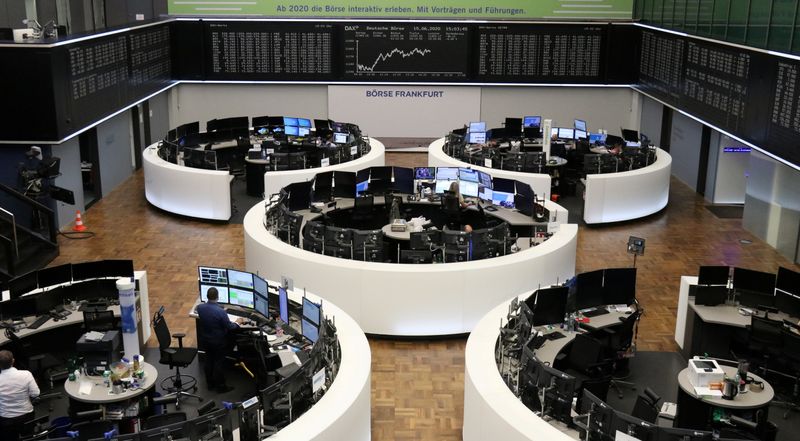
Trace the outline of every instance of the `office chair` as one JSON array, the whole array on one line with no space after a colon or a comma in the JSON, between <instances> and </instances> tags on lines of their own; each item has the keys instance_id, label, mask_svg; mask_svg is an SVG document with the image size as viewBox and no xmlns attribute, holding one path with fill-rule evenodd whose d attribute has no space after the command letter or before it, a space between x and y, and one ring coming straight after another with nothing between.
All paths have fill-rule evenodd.
<instances>
[{"instance_id":1,"label":"office chair","mask_svg":"<svg viewBox=\"0 0 800 441\"><path fill-rule=\"evenodd\" d=\"M180 368L186 368L195 360L197 353L197 348L184 347L182 340L186 335L182 333L170 334L169 328L163 315L164 307L162 306L153 317L153 326L158 340L160 352L160 364L168 365L170 369L175 368L175 375L168 377L161 382L161 388L169 393L164 397L175 397L176 408L180 408L181 397L186 396L204 400L199 396L186 391L197 392L197 381L194 377L180 374ZM173 337L178 339L178 348L170 346Z\"/></svg>"},{"instance_id":2,"label":"office chair","mask_svg":"<svg viewBox=\"0 0 800 441\"><path fill-rule=\"evenodd\" d=\"M604 358L604 348L601 342L587 334L576 334L568 352L559 354L556 358L556 362L561 370L568 375L574 376L579 383L587 379L598 378L609 375L611 366L611 361Z\"/></svg>"},{"instance_id":3,"label":"office chair","mask_svg":"<svg viewBox=\"0 0 800 441\"><path fill-rule=\"evenodd\" d=\"M647 386L644 391L638 395L632 411L631 415L642 420L655 424L660 410L658 404L661 398Z\"/></svg>"},{"instance_id":4,"label":"office chair","mask_svg":"<svg viewBox=\"0 0 800 441\"><path fill-rule=\"evenodd\" d=\"M289 155L289 168L293 170L302 169L306 169L306 152L290 152Z\"/></svg>"},{"instance_id":5,"label":"office chair","mask_svg":"<svg viewBox=\"0 0 800 441\"><path fill-rule=\"evenodd\" d=\"M144 420L141 430L147 430L165 426L186 421L188 416L183 412L167 412L162 414L150 416ZM209 402L213 404L213 400Z\"/></svg>"},{"instance_id":6,"label":"office chair","mask_svg":"<svg viewBox=\"0 0 800 441\"><path fill-rule=\"evenodd\" d=\"M447 225L454 229L460 229L461 223L461 216L462 216L460 203L459 199L455 193L448 191L446 191L441 201L441 208L446 220Z\"/></svg>"},{"instance_id":7,"label":"office chair","mask_svg":"<svg viewBox=\"0 0 800 441\"><path fill-rule=\"evenodd\" d=\"M275 171L282 171L290 169L289 160L289 153L273 153L271 156L271 162L273 165Z\"/></svg>"},{"instance_id":8,"label":"office chair","mask_svg":"<svg viewBox=\"0 0 800 441\"><path fill-rule=\"evenodd\" d=\"M365 222L367 222L372 219L374 204L374 195L362 195L354 198L354 207L351 220L356 223L359 227L363 227Z\"/></svg>"},{"instance_id":9,"label":"office chair","mask_svg":"<svg viewBox=\"0 0 800 441\"><path fill-rule=\"evenodd\" d=\"M800 335L787 329L782 329L781 334L784 359L784 369L792 373L785 376L794 380L791 395L785 400L773 400L770 404L775 406L784 407L786 410L783 415L783 419L787 419L790 412L800 410Z\"/></svg>"},{"instance_id":10,"label":"office chair","mask_svg":"<svg viewBox=\"0 0 800 441\"><path fill-rule=\"evenodd\" d=\"M115 317L113 311L106 310L104 311L83 311L84 326L85 332L94 331L103 332L116 329Z\"/></svg>"},{"instance_id":11,"label":"office chair","mask_svg":"<svg viewBox=\"0 0 800 441\"><path fill-rule=\"evenodd\" d=\"M746 348L751 366L755 366L765 377L771 358L782 354L782 347L783 343L782 334L783 325L781 321L777 321L755 316L751 316L751 324L748 328L748 332Z\"/></svg>"},{"instance_id":12,"label":"office chair","mask_svg":"<svg viewBox=\"0 0 800 441\"><path fill-rule=\"evenodd\" d=\"M607 347L611 356L614 361L614 373L620 376L612 377L611 386L617 393L621 400L624 395L620 387L623 386L636 391L636 385L630 382L622 381L627 375L628 360L635 352L635 343L637 324L643 312L641 308L630 315L624 318L620 318L622 324L615 327L603 329L604 339L607 343Z\"/></svg>"}]
</instances>

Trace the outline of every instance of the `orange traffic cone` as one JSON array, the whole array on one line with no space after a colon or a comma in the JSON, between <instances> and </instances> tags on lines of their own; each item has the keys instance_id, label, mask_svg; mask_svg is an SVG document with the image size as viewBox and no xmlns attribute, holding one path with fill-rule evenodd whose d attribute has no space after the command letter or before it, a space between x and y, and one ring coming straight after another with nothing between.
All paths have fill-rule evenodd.
<instances>
[{"instance_id":1,"label":"orange traffic cone","mask_svg":"<svg viewBox=\"0 0 800 441\"><path fill-rule=\"evenodd\" d=\"M73 228L73 231L80 232L84 231L88 228L82 222L81 214L80 210L76 210L76 215L75 224Z\"/></svg>"}]
</instances>

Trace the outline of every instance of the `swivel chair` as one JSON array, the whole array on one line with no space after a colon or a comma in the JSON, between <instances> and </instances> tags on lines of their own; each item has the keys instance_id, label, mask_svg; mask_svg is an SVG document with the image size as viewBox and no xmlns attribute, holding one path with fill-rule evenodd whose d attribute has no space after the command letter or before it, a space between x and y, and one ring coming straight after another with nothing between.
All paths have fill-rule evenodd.
<instances>
[{"instance_id":1,"label":"swivel chair","mask_svg":"<svg viewBox=\"0 0 800 441\"><path fill-rule=\"evenodd\" d=\"M782 354L782 349L783 341L781 332L783 327L782 322L755 316L751 316L751 324L748 328L748 334L746 348L751 366L755 366L757 370L766 375L771 358Z\"/></svg>"},{"instance_id":2,"label":"swivel chair","mask_svg":"<svg viewBox=\"0 0 800 441\"><path fill-rule=\"evenodd\" d=\"M271 161L273 165L275 171L282 171L290 169L289 158L289 153L273 153L271 156Z\"/></svg>"},{"instance_id":3,"label":"swivel chair","mask_svg":"<svg viewBox=\"0 0 800 441\"><path fill-rule=\"evenodd\" d=\"M576 378L576 392L581 396L584 386L596 395L601 396L606 395L611 377L612 361L605 358L603 343L587 334L578 334L571 344L569 352L560 354L556 358L557 368L561 370L566 374Z\"/></svg>"},{"instance_id":4,"label":"swivel chair","mask_svg":"<svg viewBox=\"0 0 800 441\"><path fill-rule=\"evenodd\" d=\"M169 393L163 397L173 397L177 408L180 407L181 397L186 396L196 398L202 402L203 398L187 391L197 392L197 381L193 376L180 374L180 368L186 368L194 361L197 355L198 348L184 347L182 340L186 335L182 333L170 334L169 328L163 315L164 307L162 306L153 317L153 326L159 343L160 355L159 363L175 369L175 375L168 377L161 382L161 388ZM171 346L172 338L178 338L178 348Z\"/></svg>"},{"instance_id":5,"label":"swivel chair","mask_svg":"<svg viewBox=\"0 0 800 441\"><path fill-rule=\"evenodd\" d=\"M448 191L446 191L442 199L441 207L446 220L446 224L455 229L460 229L461 223L461 208L459 199L455 193Z\"/></svg>"},{"instance_id":6,"label":"swivel chair","mask_svg":"<svg viewBox=\"0 0 800 441\"><path fill-rule=\"evenodd\" d=\"M793 379L793 386L791 389L791 394L784 400L775 400L770 403L774 406L784 407L786 410L783 415L784 419L788 418L789 412L800 410L800 335L789 330L783 329L781 334L782 338L782 352L785 358L783 370L792 373L786 376Z\"/></svg>"},{"instance_id":7,"label":"swivel chair","mask_svg":"<svg viewBox=\"0 0 800 441\"><path fill-rule=\"evenodd\" d=\"M630 382L622 381L628 374L627 370L628 358L632 357L635 351L635 347L636 329L638 321L643 312L640 308L639 310L624 318L620 318L622 324L614 328L614 327L603 329L610 355L614 361L614 375L610 385L617 393L621 400L624 396L620 386L627 387L632 390L636 389L635 384Z\"/></svg>"},{"instance_id":8,"label":"swivel chair","mask_svg":"<svg viewBox=\"0 0 800 441\"><path fill-rule=\"evenodd\" d=\"M167 412L157 415L151 416L145 419L142 425L142 430L147 430L165 426L186 421L188 416L183 412Z\"/></svg>"},{"instance_id":9,"label":"swivel chair","mask_svg":"<svg viewBox=\"0 0 800 441\"><path fill-rule=\"evenodd\" d=\"M642 420L655 424L658 417L659 411L658 403L661 398L651 389L648 386L642 393L638 395L632 411L631 415Z\"/></svg>"}]
</instances>

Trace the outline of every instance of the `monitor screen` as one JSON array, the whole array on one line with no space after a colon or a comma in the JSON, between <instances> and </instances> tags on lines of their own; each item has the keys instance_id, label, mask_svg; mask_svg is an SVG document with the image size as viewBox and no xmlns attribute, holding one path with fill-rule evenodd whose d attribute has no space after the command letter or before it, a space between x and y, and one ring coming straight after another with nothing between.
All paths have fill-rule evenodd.
<instances>
[{"instance_id":1,"label":"monitor screen","mask_svg":"<svg viewBox=\"0 0 800 441\"><path fill-rule=\"evenodd\" d=\"M479 181L479 175L478 171L467 168L459 168L459 180L466 181L478 183Z\"/></svg>"},{"instance_id":2,"label":"monitor screen","mask_svg":"<svg viewBox=\"0 0 800 441\"><path fill-rule=\"evenodd\" d=\"M254 287L253 274L246 272L230 269L226 272L228 273L229 286L243 288L252 290Z\"/></svg>"},{"instance_id":3,"label":"monitor screen","mask_svg":"<svg viewBox=\"0 0 800 441\"><path fill-rule=\"evenodd\" d=\"M257 293L256 293L254 297L254 309L258 312L265 317L269 317L268 306L268 296L263 296Z\"/></svg>"},{"instance_id":4,"label":"monitor screen","mask_svg":"<svg viewBox=\"0 0 800 441\"><path fill-rule=\"evenodd\" d=\"M414 193L414 173L411 168L399 167L394 167L394 180L391 184L391 188L394 192L410 194Z\"/></svg>"},{"instance_id":5,"label":"monitor screen","mask_svg":"<svg viewBox=\"0 0 800 441\"><path fill-rule=\"evenodd\" d=\"M344 171L336 171L334 175L334 196L336 197L353 198L356 193L356 173Z\"/></svg>"},{"instance_id":6,"label":"monitor screen","mask_svg":"<svg viewBox=\"0 0 800 441\"><path fill-rule=\"evenodd\" d=\"M481 185L490 189L493 188L492 185L492 176L487 173L480 171L478 171L479 179L479 181Z\"/></svg>"},{"instance_id":7,"label":"monitor screen","mask_svg":"<svg viewBox=\"0 0 800 441\"><path fill-rule=\"evenodd\" d=\"M626 141L633 142L638 142L639 140L639 135L638 131L629 129L621 129L622 134L622 138Z\"/></svg>"},{"instance_id":8,"label":"monitor screen","mask_svg":"<svg viewBox=\"0 0 800 441\"><path fill-rule=\"evenodd\" d=\"M514 194L515 192L515 181L510 179L500 178L493 178L493 190L496 191Z\"/></svg>"},{"instance_id":9,"label":"monitor screen","mask_svg":"<svg viewBox=\"0 0 800 441\"><path fill-rule=\"evenodd\" d=\"M435 190L434 190L436 194L442 194L450 190L450 189L452 182L456 182L457 181L441 180L436 180L435 186Z\"/></svg>"},{"instance_id":10,"label":"monitor screen","mask_svg":"<svg viewBox=\"0 0 800 441\"><path fill-rule=\"evenodd\" d=\"M218 292L218 303L229 303L228 287L207 285L200 283L200 297L202 302L207 302L207 293L210 288L216 288Z\"/></svg>"},{"instance_id":11,"label":"monitor screen","mask_svg":"<svg viewBox=\"0 0 800 441\"><path fill-rule=\"evenodd\" d=\"M356 185L356 196L358 196L362 193L367 191L369 187L369 181L361 181L363 182L358 182Z\"/></svg>"},{"instance_id":12,"label":"monitor screen","mask_svg":"<svg viewBox=\"0 0 800 441\"><path fill-rule=\"evenodd\" d=\"M551 136L557 136L558 134L559 128L554 127L552 128L551 129Z\"/></svg>"},{"instance_id":13,"label":"monitor screen","mask_svg":"<svg viewBox=\"0 0 800 441\"><path fill-rule=\"evenodd\" d=\"M310 129L306 127L299 127L297 136L301 137L305 137L309 136L310 132Z\"/></svg>"},{"instance_id":14,"label":"monitor screen","mask_svg":"<svg viewBox=\"0 0 800 441\"><path fill-rule=\"evenodd\" d=\"M533 326L562 323L566 312L566 307L569 288L565 287L556 287L537 290L536 301L532 323Z\"/></svg>"},{"instance_id":15,"label":"monitor screen","mask_svg":"<svg viewBox=\"0 0 800 441\"><path fill-rule=\"evenodd\" d=\"M97 262L100 267L99 272L101 277L134 277L134 272L133 261L129 259L118 259L108 260L109 259Z\"/></svg>"},{"instance_id":16,"label":"monitor screen","mask_svg":"<svg viewBox=\"0 0 800 441\"><path fill-rule=\"evenodd\" d=\"M577 275L575 294L575 301L574 310L580 310L595 307L603 304L603 280L604 270L597 270L590 272L582 273Z\"/></svg>"},{"instance_id":17,"label":"monitor screen","mask_svg":"<svg viewBox=\"0 0 800 441\"><path fill-rule=\"evenodd\" d=\"M319 330L318 326L313 323L309 321L304 317L301 323L303 336L307 339L313 344L318 340L319 334Z\"/></svg>"},{"instance_id":18,"label":"monitor screen","mask_svg":"<svg viewBox=\"0 0 800 441\"><path fill-rule=\"evenodd\" d=\"M516 191L515 193L526 197L532 200L534 195L532 190L529 184L521 182L517 182L515 187Z\"/></svg>"},{"instance_id":19,"label":"monitor screen","mask_svg":"<svg viewBox=\"0 0 800 441\"><path fill-rule=\"evenodd\" d=\"M574 129L568 128L559 128L557 137L560 139L574 139Z\"/></svg>"},{"instance_id":20,"label":"monitor screen","mask_svg":"<svg viewBox=\"0 0 800 441\"><path fill-rule=\"evenodd\" d=\"M283 323L288 324L289 322L288 294L285 287L281 286L279 288L279 315L280 319Z\"/></svg>"},{"instance_id":21,"label":"monitor screen","mask_svg":"<svg viewBox=\"0 0 800 441\"><path fill-rule=\"evenodd\" d=\"M575 132L575 139L585 139L587 136L587 132L580 130L576 129Z\"/></svg>"},{"instance_id":22,"label":"monitor screen","mask_svg":"<svg viewBox=\"0 0 800 441\"><path fill-rule=\"evenodd\" d=\"M438 167L436 170L436 178L439 180L454 180L458 179L458 168L454 167Z\"/></svg>"},{"instance_id":23,"label":"monitor screen","mask_svg":"<svg viewBox=\"0 0 800 441\"><path fill-rule=\"evenodd\" d=\"M334 133L334 143L339 144L346 144L348 139L348 135L346 133L342 133L336 132L338 133Z\"/></svg>"},{"instance_id":24,"label":"monitor screen","mask_svg":"<svg viewBox=\"0 0 800 441\"><path fill-rule=\"evenodd\" d=\"M200 266L198 268L199 278L201 283L217 284L221 284L228 285L228 270L224 268L206 267Z\"/></svg>"},{"instance_id":25,"label":"monitor screen","mask_svg":"<svg viewBox=\"0 0 800 441\"><path fill-rule=\"evenodd\" d=\"M586 133L587 129L586 121L577 119L575 119L574 122L574 129L582 131Z\"/></svg>"},{"instance_id":26,"label":"monitor screen","mask_svg":"<svg viewBox=\"0 0 800 441\"><path fill-rule=\"evenodd\" d=\"M298 136L299 134L299 130L298 126L288 126L288 125L284 127L284 131L287 136Z\"/></svg>"},{"instance_id":27,"label":"monitor screen","mask_svg":"<svg viewBox=\"0 0 800 441\"><path fill-rule=\"evenodd\" d=\"M28 273L17 277L9 281L8 283L11 299L17 298L21 295L37 289L38 287L38 282L37 271L32 271Z\"/></svg>"},{"instance_id":28,"label":"monitor screen","mask_svg":"<svg viewBox=\"0 0 800 441\"><path fill-rule=\"evenodd\" d=\"M485 132L486 130L486 123L481 121L482 122L470 122L469 125L469 132Z\"/></svg>"},{"instance_id":29,"label":"monitor screen","mask_svg":"<svg viewBox=\"0 0 800 441\"><path fill-rule=\"evenodd\" d=\"M735 267L733 273L733 286L735 290L744 290L774 295L776 276L774 274Z\"/></svg>"},{"instance_id":30,"label":"monitor screen","mask_svg":"<svg viewBox=\"0 0 800 441\"><path fill-rule=\"evenodd\" d=\"M100 262L84 262L80 263L72 264L72 276L74 281L77 281L104 277L102 274L102 268Z\"/></svg>"},{"instance_id":31,"label":"monitor screen","mask_svg":"<svg viewBox=\"0 0 800 441\"><path fill-rule=\"evenodd\" d=\"M283 117L283 125L286 126L298 126L298 120L297 118L287 117Z\"/></svg>"},{"instance_id":32,"label":"monitor screen","mask_svg":"<svg viewBox=\"0 0 800 441\"><path fill-rule=\"evenodd\" d=\"M492 195L492 200L493 204L498 205L507 208L515 208L514 199L514 193L504 192L493 190Z\"/></svg>"},{"instance_id":33,"label":"monitor screen","mask_svg":"<svg viewBox=\"0 0 800 441\"><path fill-rule=\"evenodd\" d=\"M46 268L38 271L38 285L43 288L64 283L68 283L72 281L72 268L70 263L62 265Z\"/></svg>"},{"instance_id":34,"label":"monitor screen","mask_svg":"<svg viewBox=\"0 0 800 441\"><path fill-rule=\"evenodd\" d=\"M436 177L436 167L415 167L414 172L415 179L420 180L434 180Z\"/></svg>"},{"instance_id":35,"label":"monitor screen","mask_svg":"<svg viewBox=\"0 0 800 441\"><path fill-rule=\"evenodd\" d=\"M698 284L703 285L727 285L729 280L730 268L727 266L701 266L699 269L698 280Z\"/></svg>"},{"instance_id":36,"label":"monitor screen","mask_svg":"<svg viewBox=\"0 0 800 441\"><path fill-rule=\"evenodd\" d=\"M297 118L297 125L304 128L311 128L311 120L306 118Z\"/></svg>"},{"instance_id":37,"label":"monitor screen","mask_svg":"<svg viewBox=\"0 0 800 441\"><path fill-rule=\"evenodd\" d=\"M798 296L800 296L800 272L796 272L783 267L779 267L776 282L776 289ZM39 280L39 285L42 286L42 277L40 271Z\"/></svg>"},{"instance_id":38,"label":"monitor screen","mask_svg":"<svg viewBox=\"0 0 800 441\"><path fill-rule=\"evenodd\" d=\"M489 202L493 201L493 189L489 188L482 185L479 188L478 197L480 200Z\"/></svg>"},{"instance_id":39,"label":"monitor screen","mask_svg":"<svg viewBox=\"0 0 800 441\"><path fill-rule=\"evenodd\" d=\"M605 142L605 135L600 133L590 133L589 136L589 142L592 144L601 144Z\"/></svg>"},{"instance_id":40,"label":"monitor screen","mask_svg":"<svg viewBox=\"0 0 800 441\"><path fill-rule=\"evenodd\" d=\"M477 182L463 181L462 179L459 183L459 191L463 197L478 197L479 184Z\"/></svg>"},{"instance_id":41,"label":"monitor screen","mask_svg":"<svg viewBox=\"0 0 800 441\"><path fill-rule=\"evenodd\" d=\"M471 132L469 133L468 142L470 144L484 144L486 141L486 132Z\"/></svg>"},{"instance_id":42,"label":"monitor screen","mask_svg":"<svg viewBox=\"0 0 800 441\"><path fill-rule=\"evenodd\" d=\"M252 291L231 287L229 289L229 303L232 304L249 308L254 308L254 294Z\"/></svg>"},{"instance_id":43,"label":"monitor screen","mask_svg":"<svg viewBox=\"0 0 800 441\"><path fill-rule=\"evenodd\" d=\"M539 128L541 125L541 116L525 116L523 119L523 127L529 128Z\"/></svg>"},{"instance_id":44,"label":"monitor screen","mask_svg":"<svg viewBox=\"0 0 800 441\"><path fill-rule=\"evenodd\" d=\"M629 305L634 303L636 291L636 268L613 268L604 270L603 287L603 304L618 305L622 304Z\"/></svg>"},{"instance_id":45,"label":"monitor screen","mask_svg":"<svg viewBox=\"0 0 800 441\"><path fill-rule=\"evenodd\" d=\"M320 305L315 303L304 297L303 300L303 318L307 319L316 325L320 325L321 313L321 309Z\"/></svg>"}]
</instances>

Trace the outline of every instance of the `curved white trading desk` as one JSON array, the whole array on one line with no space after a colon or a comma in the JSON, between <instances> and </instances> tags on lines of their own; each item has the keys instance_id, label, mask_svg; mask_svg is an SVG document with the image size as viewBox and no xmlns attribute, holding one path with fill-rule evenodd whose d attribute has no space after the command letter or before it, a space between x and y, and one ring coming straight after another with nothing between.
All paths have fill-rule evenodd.
<instances>
[{"instance_id":1,"label":"curved white trading desk","mask_svg":"<svg viewBox=\"0 0 800 441\"><path fill-rule=\"evenodd\" d=\"M355 172L369 167L385 165L385 146L379 141L373 138L369 138L370 150L367 154L354 160L324 167L317 167L297 170L275 171L269 171L264 174L264 193L266 197L279 192L283 188L294 182L302 182L312 180L317 173L332 171L346 171Z\"/></svg>"},{"instance_id":2,"label":"curved white trading desk","mask_svg":"<svg viewBox=\"0 0 800 441\"><path fill-rule=\"evenodd\" d=\"M353 317L366 333L396 336L425 336L461 334L470 332L483 315L495 305L522 293L529 293L541 286L561 282L574 275L578 227L574 224L561 224L559 230L543 244L510 255L467 262L436 264L407 264L364 262L322 255L291 246L269 233L263 225L264 207L260 202L249 210L244 220L246 270L278 281L283 276L292 278L296 287L325 293L324 299L332 301ZM548 201L546 209L564 211L560 206Z\"/></svg>"},{"instance_id":3,"label":"curved white trading desk","mask_svg":"<svg viewBox=\"0 0 800 441\"><path fill-rule=\"evenodd\" d=\"M549 174L531 173L497 169L474 165L461 161L446 154L443 149L445 144L445 138L439 138L430 144L428 148L428 165L432 167L467 167L490 174L494 178L501 178L515 180L529 184L536 195L549 195L551 192L551 178Z\"/></svg>"},{"instance_id":4,"label":"curved white trading desk","mask_svg":"<svg viewBox=\"0 0 800 441\"><path fill-rule=\"evenodd\" d=\"M507 441L573 441L573 437L565 433L537 416L516 397L502 379L495 361L495 350L498 338L501 318L505 321L508 310L509 301L505 301L494 308L480 320L471 333L467 342L465 356L465 381L463 441L482 441L488 439L495 439ZM520 296L522 301L530 293Z\"/></svg>"},{"instance_id":5,"label":"curved white trading desk","mask_svg":"<svg viewBox=\"0 0 800 441\"><path fill-rule=\"evenodd\" d=\"M172 213L203 219L220 220L228 221L231 216L231 199L230 188L233 177L228 171L209 170L172 164L158 156L156 143L143 150L143 164L145 180L145 194L147 201L159 208ZM271 171L264 174L265 190L266 195L274 194L290 183L311 180L318 172L331 171L355 171L373 166L383 166L385 162L385 147L377 140L370 138L370 152L358 159L326 167L319 167L297 170Z\"/></svg>"},{"instance_id":6,"label":"curved white trading desk","mask_svg":"<svg viewBox=\"0 0 800 441\"><path fill-rule=\"evenodd\" d=\"M623 172L586 175L585 186L583 218L587 224L614 222L636 219L655 213L663 209L668 203L672 159L668 153L661 149L657 149L657 157L654 163L644 168Z\"/></svg>"},{"instance_id":7,"label":"curved white trading desk","mask_svg":"<svg viewBox=\"0 0 800 441\"><path fill-rule=\"evenodd\" d=\"M342 440L367 441L371 439L370 423L371 417L371 397L370 393L371 377L371 359L370 348L364 333L350 316L325 298L323 304L323 312L326 317L335 317L335 324L341 352L341 358L338 374L325 394L310 409L270 438L276 441L338 441ZM295 291L288 293L292 300L302 303L302 292ZM311 300L319 303L320 297L309 293L305 294Z\"/></svg>"}]
</instances>

